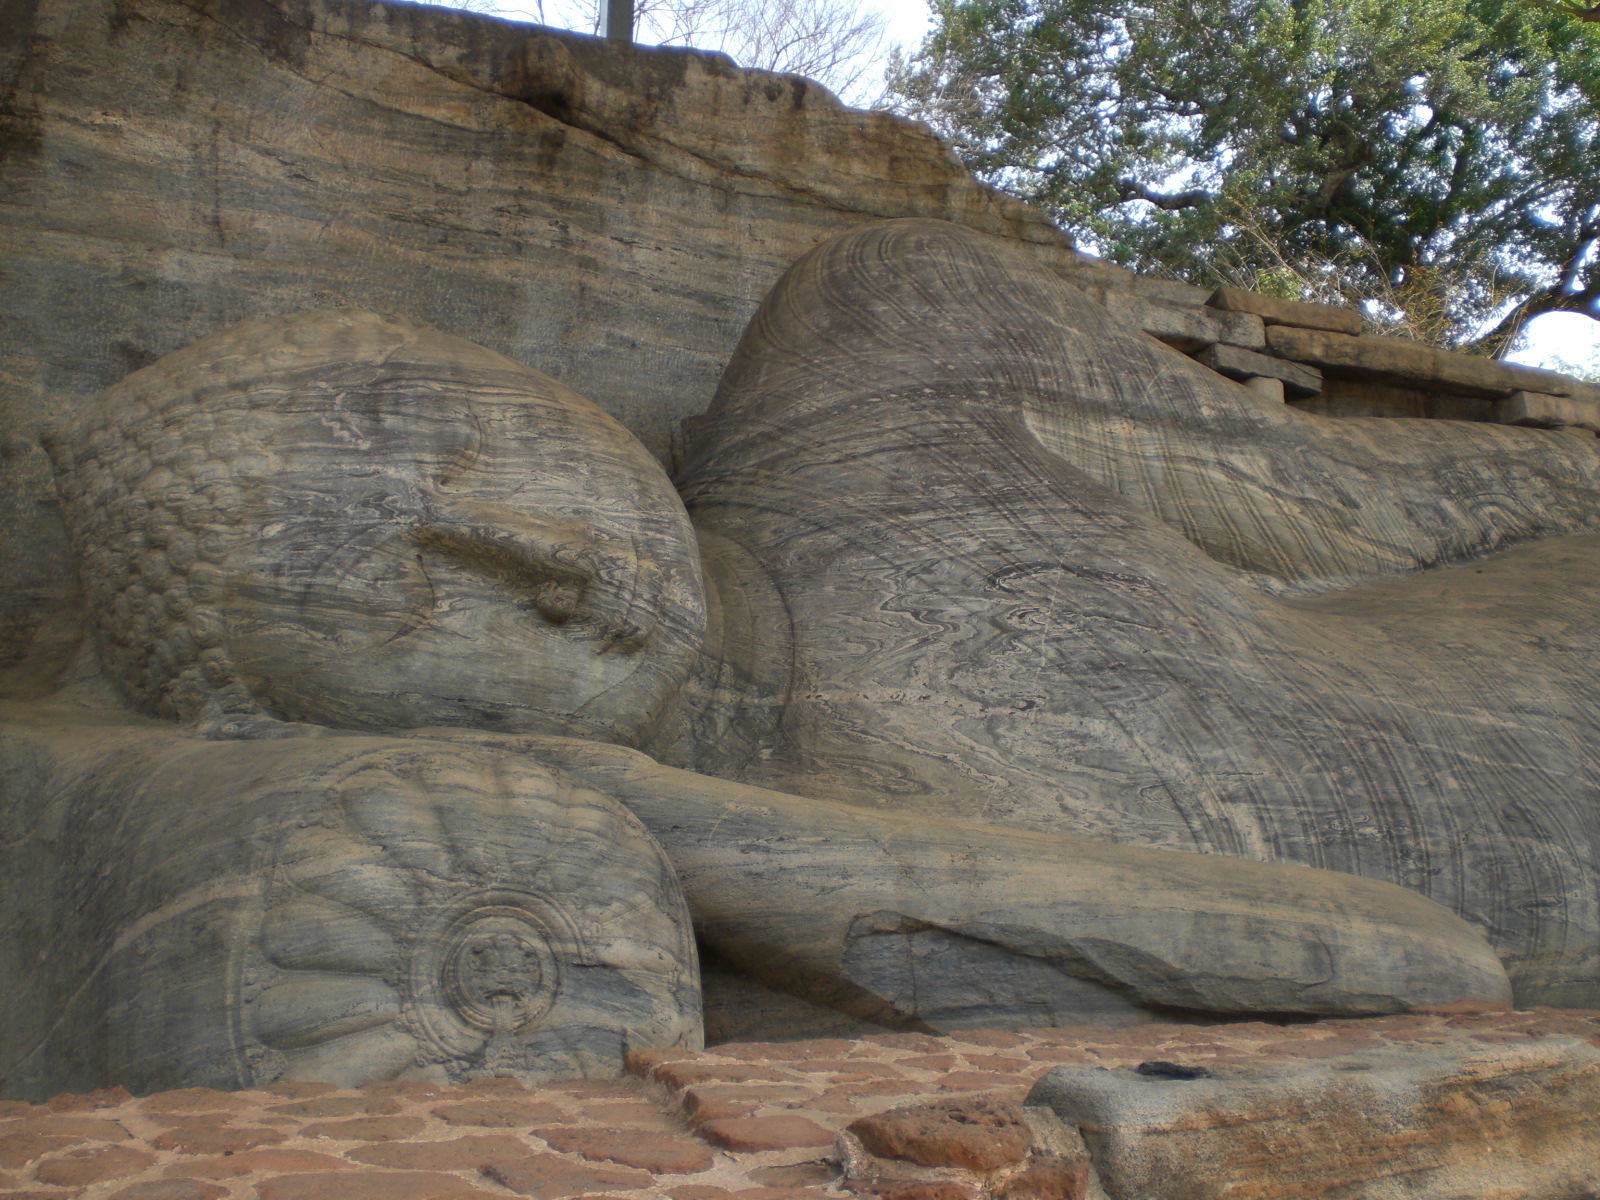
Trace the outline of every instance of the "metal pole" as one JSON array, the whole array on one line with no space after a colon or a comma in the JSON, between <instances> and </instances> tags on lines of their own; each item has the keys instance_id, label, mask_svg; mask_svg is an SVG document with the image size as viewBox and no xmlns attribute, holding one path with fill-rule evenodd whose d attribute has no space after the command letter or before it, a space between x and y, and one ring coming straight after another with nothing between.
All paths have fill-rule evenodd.
<instances>
[{"instance_id":1,"label":"metal pole","mask_svg":"<svg viewBox=\"0 0 1600 1200\"><path fill-rule=\"evenodd\" d=\"M605 0L604 36L609 40L629 43L633 42L634 24L634 0Z\"/></svg>"}]
</instances>

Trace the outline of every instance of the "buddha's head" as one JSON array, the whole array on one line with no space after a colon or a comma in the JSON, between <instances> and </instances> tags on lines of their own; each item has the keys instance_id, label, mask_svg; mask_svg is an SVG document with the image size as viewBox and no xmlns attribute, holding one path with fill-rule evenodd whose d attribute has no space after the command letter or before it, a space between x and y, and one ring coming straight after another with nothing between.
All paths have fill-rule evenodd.
<instances>
[{"instance_id":1,"label":"buddha's head","mask_svg":"<svg viewBox=\"0 0 1600 1200\"><path fill-rule=\"evenodd\" d=\"M692 528L663 471L635 439L592 404L545 376L475 345L399 318L340 310L248 321L164 358L113 387L52 445L104 665L135 708L177 720L249 712L341 728L393 730L438 725L563 734L634 744L653 726L691 669L705 625L704 600Z\"/></svg>"}]
</instances>

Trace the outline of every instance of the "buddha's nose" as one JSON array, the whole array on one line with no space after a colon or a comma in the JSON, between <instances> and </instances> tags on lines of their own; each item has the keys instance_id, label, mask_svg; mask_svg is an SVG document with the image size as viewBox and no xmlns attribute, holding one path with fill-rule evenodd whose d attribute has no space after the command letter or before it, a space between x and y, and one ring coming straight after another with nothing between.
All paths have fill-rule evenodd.
<instances>
[{"instance_id":1,"label":"buddha's nose","mask_svg":"<svg viewBox=\"0 0 1600 1200\"><path fill-rule=\"evenodd\" d=\"M586 522L544 518L509 506L480 502L454 502L408 532L411 542L501 586L513 600L552 624L569 628L575 636L595 640L597 653L633 653L643 647L659 616L654 592L656 573L628 539L607 535Z\"/></svg>"}]
</instances>

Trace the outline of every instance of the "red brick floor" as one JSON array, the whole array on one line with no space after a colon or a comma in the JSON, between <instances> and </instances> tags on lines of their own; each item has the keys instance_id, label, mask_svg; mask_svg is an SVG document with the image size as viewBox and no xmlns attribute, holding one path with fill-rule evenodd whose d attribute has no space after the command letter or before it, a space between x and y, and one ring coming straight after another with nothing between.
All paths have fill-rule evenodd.
<instances>
[{"instance_id":1,"label":"red brick floor","mask_svg":"<svg viewBox=\"0 0 1600 1200\"><path fill-rule=\"evenodd\" d=\"M300 1082L233 1094L196 1088L136 1098L119 1089L57 1097L42 1105L0 1100L0 1200L465 1200L469 1197L667 1197L671 1200L795 1200L869 1193L891 1200L960 1200L985 1196L1070 1195L1075 1183L1046 1180L1039 1170L993 1183L949 1176L879 1187L841 1178L850 1152L838 1133L858 1117L930 1101L986 1097L1018 1105L1036 1079L1058 1063L1131 1066L1152 1058L1198 1064L1240 1058L1319 1056L1381 1046L1579 1036L1600 1045L1600 1013L1545 1010L1523 1013L1418 1015L1286 1025L1257 1023L967 1032L947 1037L898 1034L804 1042L726 1044L701 1053L655 1050L634 1053L625 1080L524 1086L508 1079L452 1086L399 1082L350 1089Z\"/></svg>"}]
</instances>

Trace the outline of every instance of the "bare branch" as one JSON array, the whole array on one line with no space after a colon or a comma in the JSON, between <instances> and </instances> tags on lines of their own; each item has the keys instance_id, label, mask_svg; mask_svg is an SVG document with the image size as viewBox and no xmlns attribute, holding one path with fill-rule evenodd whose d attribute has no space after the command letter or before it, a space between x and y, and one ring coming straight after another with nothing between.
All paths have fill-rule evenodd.
<instances>
[{"instance_id":1,"label":"bare branch","mask_svg":"<svg viewBox=\"0 0 1600 1200\"><path fill-rule=\"evenodd\" d=\"M1578 291L1564 291L1553 287L1530 296L1510 312L1486 334L1461 348L1483 351L1495 358L1504 357L1529 322L1537 316L1557 312L1571 312L1600 321L1600 283Z\"/></svg>"},{"instance_id":2,"label":"bare branch","mask_svg":"<svg viewBox=\"0 0 1600 1200\"><path fill-rule=\"evenodd\" d=\"M1572 0L1528 0L1528 2L1544 8L1559 12L1582 21L1600 23L1600 4L1585 5Z\"/></svg>"}]
</instances>

